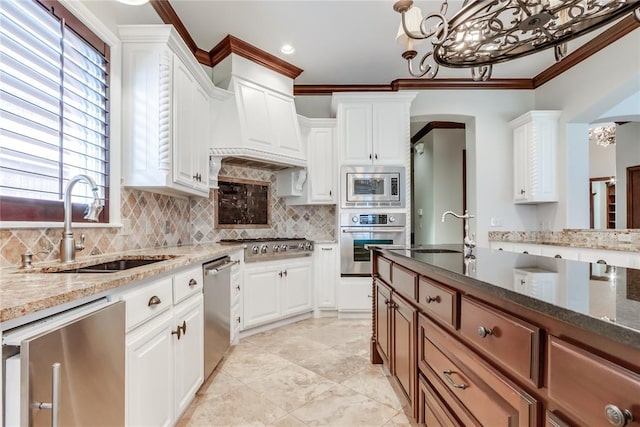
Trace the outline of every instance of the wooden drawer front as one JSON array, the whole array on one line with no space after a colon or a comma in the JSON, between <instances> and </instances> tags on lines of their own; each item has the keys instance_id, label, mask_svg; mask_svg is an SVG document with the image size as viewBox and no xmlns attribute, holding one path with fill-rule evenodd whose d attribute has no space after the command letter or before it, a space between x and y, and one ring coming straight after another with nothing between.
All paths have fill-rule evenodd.
<instances>
[{"instance_id":1,"label":"wooden drawer front","mask_svg":"<svg viewBox=\"0 0 640 427\"><path fill-rule=\"evenodd\" d=\"M394 264L392 267L392 285L396 291L403 295L406 299L412 300L416 300L416 293L417 273L400 266Z\"/></svg>"},{"instance_id":2,"label":"wooden drawer front","mask_svg":"<svg viewBox=\"0 0 640 427\"><path fill-rule=\"evenodd\" d=\"M640 375L625 369L595 355L550 335L548 349L548 375L547 382L549 397L566 409L578 424L585 425L609 425L605 411L607 405L616 406L620 411L629 410L635 420L626 426L640 426Z\"/></svg>"},{"instance_id":3,"label":"wooden drawer front","mask_svg":"<svg viewBox=\"0 0 640 427\"><path fill-rule=\"evenodd\" d=\"M382 360L389 370L392 370L389 362L390 346L390 333L389 329L390 319L391 290L381 282L376 279L376 330L375 330L378 347L378 351L383 360Z\"/></svg>"},{"instance_id":4,"label":"wooden drawer front","mask_svg":"<svg viewBox=\"0 0 640 427\"><path fill-rule=\"evenodd\" d=\"M425 347L426 361L435 375L475 418L482 426L510 426L514 424L518 417L517 411L509 406L502 398L474 375L469 373L467 368L460 364L454 362L436 347L430 340L426 338Z\"/></svg>"},{"instance_id":5,"label":"wooden drawer front","mask_svg":"<svg viewBox=\"0 0 640 427\"><path fill-rule=\"evenodd\" d=\"M459 427L463 426L449 411L445 404L441 402L436 392L428 383L421 374L419 377L419 397L418 422L423 425L430 426Z\"/></svg>"},{"instance_id":6,"label":"wooden drawer front","mask_svg":"<svg viewBox=\"0 0 640 427\"><path fill-rule=\"evenodd\" d=\"M126 303L126 327L128 331L157 315L170 308L172 304L172 276L155 281L150 284L145 286L141 289L129 292L123 295L123 299Z\"/></svg>"},{"instance_id":7,"label":"wooden drawer front","mask_svg":"<svg viewBox=\"0 0 640 427\"><path fill-rule=\"evenodd\" d=\"M198 264L198 266L176 273L173 280L173 302L175 304L186 299L190 296L199 292L202 292L203 286L203 275L202 266Z\"/></svg>"},{"instance_id":8,"label":"wooden drawer front","mask_svg":"<svg viewBox=\"0 0 640 427\"><path fill-rule=\"evenodd\" d=\"M454 291L435 283L421 276L418 285L418 302L420 307L428 314L432 315L447 324L457 328L457 292Z\"/></svg>"},{"instance_id":9,"label":"wooden drawer front","mask_svg":"<svg viewBox=\"0 0 640 427\"><path fill-rule=\"evenodd\" d=\"M389 260L381 257L377 257L377 272L381 279L390 284L391 282L391 268L392 262Z\"/></svg>"},{"instance_id":10,"label":"wooden drawer front","mask_svg":"<svg viewBox=\"0 0 640 427\"><path fill-rule=\"evenodd\" d=\"M464 297L462 297L461 308L461 323L460 328L462 335L471 341L483 352L500 362L504 368L530 381L538 387L540 383L539 365L540 353L540 332L538 328L528 323Z\"/></svg>"}]
</instances>

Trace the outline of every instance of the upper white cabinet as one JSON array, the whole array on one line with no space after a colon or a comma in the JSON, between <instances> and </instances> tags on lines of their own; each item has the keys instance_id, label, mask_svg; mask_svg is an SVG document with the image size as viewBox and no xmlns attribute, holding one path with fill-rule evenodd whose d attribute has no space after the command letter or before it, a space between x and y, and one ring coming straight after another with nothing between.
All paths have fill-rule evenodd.
<instances>
[{"instance_id":1,"label":"upper white cabinet","mask_svg":"<svg viewBox=\"0 0 640 427\"><path fill-rule=\"evenodd\" d=\"M297 171L293 172L289 170L282 171L277 174L278 196L285 197L288 205L306 205L335 204L337 192L337 175L335 145L335 133L336 119L311 119L299 117L302 137L308 164L306 172L306 178L300 187L297 183L300 176Z\"/></svg>"},{"instance_id":2,"label":"upper white cabinet","mask_svg":"<svg viewBox=\"0 0 640 427\"><path fill-rule=\"evenodd\" d=\"M214 80L228 89L232 95L227 101L216 103L217 123L213 130L211 154L223 157L235 157L290 166L306 167L306 163L294 101L292 80L247 59L232 54L214 67Z\"/></svg>"},{"instance_id":3,"label":"upper white cabinet","mask_svg":"<svg viewBox=\"0 0 640 427\"><path fill-rule=\"evenodd\" d=\"M146 25L142 26L119 26L122 43L123 67L122 79L123 89L123 135L124 185L166 194L208 197L209 191L208 149L211 138L211 97L216 88L171 25Z\"/></svg>"},{"instance_id":4,"label":"upper white cabinet","mask_svg":"<svg viewBox=\"0 0 640 427\"><path fill-rule=\"evenodd\" d=\"M374 93L368 94L361 94L347 93L334 94L332 106L336 109L338 140L341 148L340 157L340 163L344 165L400 165L405 166L409 163L410 131L410 104L415 96L414 92L400 92L389 94Z\"/></svg>"},{"instance_id":5,"label":"upper white cabinet","mask_svg":"<svg viewBox=\"0 0 640 427\"><path fill-rule=\"evenodd\" d=\"M513 131L514 153L514 203L534 203L557 202L557 162L556 158L557 146L558 119L561 113L560 111L531 111L510 122Z\"/></svg>"}]
</instances>

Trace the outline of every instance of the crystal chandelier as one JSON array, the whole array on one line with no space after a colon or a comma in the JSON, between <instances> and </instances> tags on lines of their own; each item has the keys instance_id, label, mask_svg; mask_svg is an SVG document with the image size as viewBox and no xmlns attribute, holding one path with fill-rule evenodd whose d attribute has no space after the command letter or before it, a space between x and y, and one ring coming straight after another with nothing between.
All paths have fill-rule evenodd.
<instances>
[{"instance_id":1,"label":"crystal chandelier","mask_svg":"<svg viewBox=\"0 0 640 427\"><path fill-rule=\"evenodd\" d=\"M592 128L589 129L589 141L595 140L595 144L605 147L615 143L616 141L615 137L616 125L612 125L608 126L604 126Z\"/></svg>"},{"instance_id":2,"label":"crystal chandelier","mask_svg":"<svg viewBox=\"0 0 640 427\"><path fill-rule=\"evenodd\" d=\"M451 19L447 19L448 0L443 0L439 12L432 12L423 16L421 10L413 5L413 0L399 0L393 6L395 11L401 13L401 23L396 41L406 45L403 57L408 63L409 73L414 77L435 78L440 65L455 68L470 68L473 80L484 81L491 77L492 64L509 61L553 46L557 62L566 56L568 41L631 13L640 21L640 0L465 0L462 7ZM432 48L423 55L416 71L412 63L418 54L412 45L425 39L430 39Z\"/></svg>"}]
</instances>

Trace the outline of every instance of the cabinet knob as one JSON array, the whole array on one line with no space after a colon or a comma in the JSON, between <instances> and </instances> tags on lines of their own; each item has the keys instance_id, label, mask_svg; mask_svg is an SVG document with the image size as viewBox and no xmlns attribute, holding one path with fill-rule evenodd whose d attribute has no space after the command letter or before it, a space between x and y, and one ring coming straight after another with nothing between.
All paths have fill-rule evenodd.
<instances>
[{"instance_id":1,"label":"cabinet knob","mask_svg":"<svg viewBox=\"0 0 640 427\"><path fill-rule=\"evenodd\" d=\"M426 301L427 304L430 304L432 302L437 302L438 298L437 296L435 297L427 296Z\"/></svg>"},{"instance_id":2,"label":"cabinet knob","mask_svg":"<svg viewBox=\"0 0 640 427\"><path fill-rule=\"evenodd\" d=\"M330 189L329 194L331 196L332 196L332 192Z\"/></svg>"},{"instance_id":3,"label":"cabinet knob","mask_svg":"<svg viewBox=\"0 0 640 427\"><path fill-rule=\"evenodd\" d=\"M378 157L377 152L374 156L374 157L377 161Z\"/></svg>"},{"instance_id":4,"label":"cabinet knob","mask_svg":"<svg viewBox=\"0 0 640 427\"><path fill-rule=\"evenodd\" d=\"M634 420L632 413L626 409L621 409L614 405L609 404L605 406L605 414L609 423L614 426L619 427L623 427Z\"/></svg>"},{"instance_id":5,"label":"cabinet knob","mask_svg":"<svg viewBox=\"0 0 640 427\"><path fill-rule=\"evenodd\" d=\"M372 154L369 154L369 158L371 161L372 157Z\"/></svg>"},{"instance_id":6,"label":"cabinet knob","mask_svg":"<svg viewBox=\"0 0 640 427\"><path fill-rule=\"evenodd\" d=\"M286 278L288 273L286 269L283 273Z\"/></svg>"},{"instance_id":7,"label":"cabinet knob","mask_svg":"<svg viewBox=\"0 0 640 427\"><path fill-rule=\"evenodd\" d=\"M464 383L456 383L451 376L454 372L450 370L445 370L444 372L443 370L443 375L451 386L455 388L465 389L469 386L468 385Z\"/></svg>"},{"instance_id":8,"label":"cabinet knob","mask_svg":"<svg viewBox=\"0 0 640 427\"><path fill-rule=\"evenodd\" d=\"M236 285L236 289L239 293L240 289L240 285L238 285L240 284Z\"/></svg>"},{"instance_id":9,"label":"cabinet knob","mask_svg":"<svg viewBox=\"0 0 640 427\"><path fill-rule=\"evenodd\" d=\"M520 285L525 285L526 283L527 282L523 279L520 280Z\"/></svg>"},{"instance_id":10,"label":"cabinet knob","mask_svg":"<svg viewBox=\"0 0 640 427\"><path fill-rule=\"evenodd\" d=\"M239 316L237 318L236 316L236 321L239 325L241 322L241 317Z\"/></svg>"},{"instance_id":11,"label":"cabinet knob","mask_svg":"<svg viewBox=\"0 0 640 427\"><path fill-rule=\"evenodd\" d=\"M148 302L148 306L151 307L151 306L161 304L161 301L159 297L154 295L154 296L151 297Z\"/></svg>"},{"instance_id":12,"label":"cabinet knob","mask_svg":"<svg viewBox=\"0 0 640 427\"><path fill-rule=\"evenodd\" d=\"M187 332L187 327L186 320L183 320L183 323L181 327L182 328L182 332L185 336Z\"/></svg>"},{"instance_id":13,"label":"cabinet knob","mask_svg":"<svg viewBox=\"0 0 640 427\"><path fill-rule=\"evenodd\" d=\"M527 192L523 189L521 189L520 192L521 195L523 195Z\"/></svg>"},{"instance_id":14,"label":"cabinet knob","mask_svg":"<svg viewBox=\"0 0 640 427\"><path fill-rule=\"evenodd\" d=\"M190 279L188 284L190 288L191 287L196 286L198 283L195 279L191 278L193 279Z\"/></svg>"},{"instance_id":15,"label":"cabinet knob","mask_svg":"<svg viewBox=\"0 0 640 427\"><path fill-rule=\"evenodd\" d=\"M479 336L483 338L493 334L493 333L492 329L488 328L486 328L483 326L479 326L477 330Z\"/></svg>"},{"instance_id":16,"label":"cabinet knob","mask_svg":"<svg viewBox=\"0 0 640 427\"><path fill-rule=\"evenodd\" d=\"M283 277L283 272L281 271L278 273L279 277Z\"/></svg>"},{"instance_id":17,"label":"cabinet knob","mask_svg":"<svg viewBox=\"0 0 640 427\"><path fill-rule=\"evenodd\" d=\"M172 329L171 333L172 335L176 335L178 340L180 340L182 334L180 326L178 326L174 332Z\"/></svg>"}]
</instances>

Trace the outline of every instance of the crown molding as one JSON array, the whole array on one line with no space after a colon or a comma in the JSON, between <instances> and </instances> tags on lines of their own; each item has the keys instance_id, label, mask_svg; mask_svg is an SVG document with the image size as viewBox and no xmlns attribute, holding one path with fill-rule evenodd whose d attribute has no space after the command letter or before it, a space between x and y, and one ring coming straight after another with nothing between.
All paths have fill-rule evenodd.
<instances>
[{"instance_id":1,"label":"crown molding","mask_svg":"<svg viewBox=\"0 0 640 427\"><path fill-rule=\"evenodd\" d=\"M573 67L616 41L631 32L640 27L640 23L634 18L632 14L623 19L616 24L574 51L563 59L543 71L532 79L534 88L539 87Z\"/></svg>"}]
</instances>

